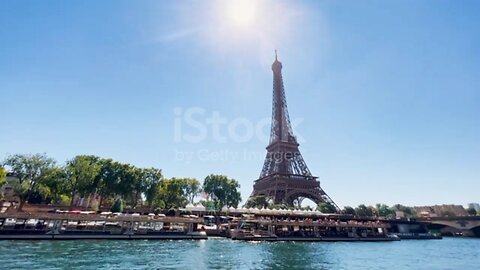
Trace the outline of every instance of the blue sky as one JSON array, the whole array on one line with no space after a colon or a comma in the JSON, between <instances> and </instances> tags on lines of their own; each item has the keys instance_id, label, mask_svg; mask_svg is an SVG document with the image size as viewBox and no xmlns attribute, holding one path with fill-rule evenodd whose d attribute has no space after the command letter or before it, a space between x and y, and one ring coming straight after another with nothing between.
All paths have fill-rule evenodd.
<instances>
[{"instance_id":1,"label":"blue sky","mask_svg":"<svg viewBox=\"0 0 480 270\"><path fill-rule=\"evenodd\" d=\"M161 168L166 176L195 177L201 180L210 173L222 173L239 180L244 201L250 194L254 180L259 176L267 143L271 110L272 73L270 69L277 48L282 62L287 101L295 132L301 139L301 151L311 171L320 178L323 188L340 205L374 204L378 202L418 205L445 203L464 204L480 200L480 19L480 3L475 1L260 1L245 7L225 1L0 1L0 114L2 118L0 137L0 158L8 154L45 152L61 163L78 154L95 154L140 166ZM219 126L211 123L220 118Z\"/></svg>"}]
</instances>

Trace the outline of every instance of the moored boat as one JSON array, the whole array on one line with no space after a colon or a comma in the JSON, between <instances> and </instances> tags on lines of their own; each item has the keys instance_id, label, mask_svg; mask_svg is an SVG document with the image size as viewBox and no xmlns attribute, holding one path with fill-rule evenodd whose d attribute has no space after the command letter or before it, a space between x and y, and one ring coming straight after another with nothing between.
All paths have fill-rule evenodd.
<instances>
[{"instance_id":1,"label":"moored boat","mask_svg":"<svg viewBox=\"0 0 480 270\"><path fill-rule=\"evenodd\" d=\"M161 216L157 217L136 215L128 216L110 215L112 216L98 215L58 214L52 214L38 213L34 214L22 213L8 214L0 214L0 240L56 240L91 239L207 239L207 234L203 231L197 231L197 224L203 221L197 218L173 217L167 217Z\"/></svg>"},{"instance_id":2,"label":"moored boat","mask_svg":"<svg viewBox=\"0 0 480 270\"><path fill-rule=\"evenodd\" d=\"M387 235L388 224L376 222L345 222L319 219L315 220L276 220L248 219L242 221L235 227L230 230L231 238L235 240L258 241L371 241L397 241L401 239L396 236Z\"/></svg>"}]
</instances>

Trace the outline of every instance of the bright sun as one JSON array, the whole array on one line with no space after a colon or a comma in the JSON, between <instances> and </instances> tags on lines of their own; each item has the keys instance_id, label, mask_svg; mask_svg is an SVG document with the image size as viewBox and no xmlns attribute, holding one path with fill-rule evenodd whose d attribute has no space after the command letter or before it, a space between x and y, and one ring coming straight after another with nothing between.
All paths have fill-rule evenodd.
<instances>
[{"instance_id":1,"label":"bright sun","mask_svg":"<svg viewBox=\"0 0 480 270\"><path fill-rule=\"evenodd\" d=\"M257 9L255 0L234 0L228 2L228 6L227 15L231 20L234 26L241 27L248 27L254 25Z\"/></svg>"},{"instance_id":2,"label":"bright sun","mask_svg":"<svg viewBox=\"0 0 480 270\"><path fill-rule=\"evenodd\" d=\"M289 32L291 34L291 25L294 19L299 21L298 11L295 7L287 6L284 1L274 0L216 0L209 3L207 10L206 17L201 18L206 22L203 33L206 35L206 40L218 49L224 49L233 50L240 49L243 51L254 50L261 50L261 55L271 55L272 51L283 41L287 40ZM268 57L268 61L272 60Z\"/></svg>"}]
</instances>

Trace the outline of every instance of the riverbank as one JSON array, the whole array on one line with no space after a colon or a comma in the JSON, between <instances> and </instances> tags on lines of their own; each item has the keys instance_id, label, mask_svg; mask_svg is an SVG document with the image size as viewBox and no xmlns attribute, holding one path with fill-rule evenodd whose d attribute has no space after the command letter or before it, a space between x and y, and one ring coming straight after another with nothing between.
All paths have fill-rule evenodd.
<instances>
[{"instance_id":1,"label":"riverbank","mask_svg":"<svg viewBox=\"0 0 480 270\"><path fill-rule=\"evenodd\" d=\"M260 216L250 215L239 217L232 217L220 216L218 221L212 216L199 217L195 215L169 216L162 214L150 214L146 215L103 212L101 213L76 211L51 213L33 213L21 212L0 214L0 240L87 240L98 239L121 240L146 239L168 239L172 240L191 239L195 240L206 239L209 235L222 236L236 240L257 241L317 241L321 242L346 241L356 242L361 241L371 242L380 241L398 241L401 237L388 232L393 228L390 224L380 220L366 220L350 219L336 215L308 216ZM431 234L400 234L410 239L436 239ZM211 224L213 218L214 222L225 221L218 226Z\"/></svg>"},{"instance_id":2,"label":"riverbank","mask_svg":"<svg viewBox=\"0 0 480 270\"><path fill-rule=\"evenodd\" d=\"M49 213L37 213L15 212L17 213L0 214L0 240L91 240L95 239L122 240L146 239L173 240L189 239L194 240L207 239L206 233L198 230L198 225L204 220L195 216L181 217L168 217L164 215L131 215L107 213L101 214L93 214Z\"/></svg>"}]
</instances>

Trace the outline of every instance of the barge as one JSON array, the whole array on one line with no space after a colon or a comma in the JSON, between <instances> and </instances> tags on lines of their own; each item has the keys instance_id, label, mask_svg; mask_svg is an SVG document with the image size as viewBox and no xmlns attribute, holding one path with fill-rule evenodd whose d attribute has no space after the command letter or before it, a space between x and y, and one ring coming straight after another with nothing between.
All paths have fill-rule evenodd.
<instances>
[{"instance_id":1,"label":"barge","mask_svg":"<svg viewBox=\"0 0 480 270\"><path fill-rule=\"evenodd\" d=\"M394 233L390 235L394 235L403 240L439 240L444 238L442 236L438 234L424 233Z\"/></svg>"},{"instance_id":2,"label":"barge","mask_svg":"<svg viewBox=\"0 0 480 270\"><path fill-rule=\"evenodd\" d=\"M140 216L124 216L89 214L91 215L71 214L22 213L16 213L14 214L0 214L0 240L58 240L103 239L127 240L140 239L189 239L196 240L207 239L207 234L203 231L197 229L197 224L202 222L203 219L188 217Z\"/></svg>"},{"instance_id":3,"label":"barge","mask_svg":"<svg viewBox=\"0 0 480 270\"><path fill-rule=\"evenodd\" d=\"M389 224L377 222L337 221L325 220L321 219L311 220L273 220L247 219L238 223L238 225L230 230L230 237L234 240L257 241L307 241L312 242L321 241L325 242L344 241L352 242L365 241L369 242L388 241L397 241L401 239L394 235L389 235L387 231Z\"/></svg>"}]
</instances>

